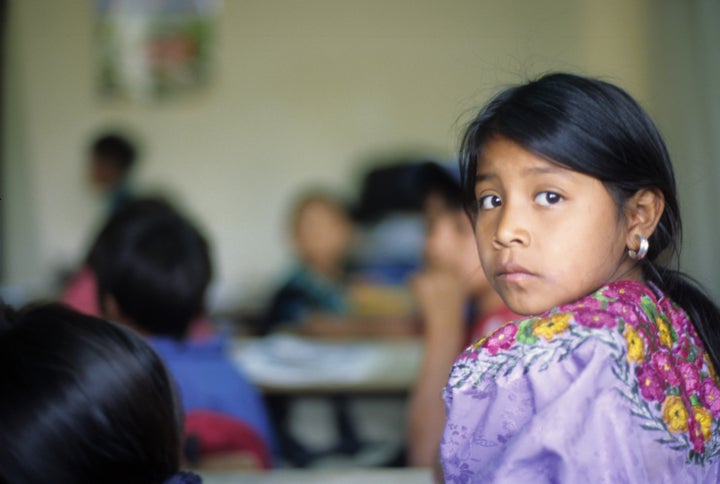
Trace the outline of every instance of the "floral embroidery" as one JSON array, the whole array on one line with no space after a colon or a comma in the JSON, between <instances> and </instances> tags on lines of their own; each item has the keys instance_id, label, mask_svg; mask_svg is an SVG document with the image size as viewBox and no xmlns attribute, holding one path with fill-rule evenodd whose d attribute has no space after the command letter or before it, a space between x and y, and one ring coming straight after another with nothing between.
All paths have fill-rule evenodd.
<instances>
[{"instance_id":1,"label":"floral embroidery","mask_svg":"<svg viewBox=\"0 0 720 484\"><path fill-rule=\"evenodd\" d=\"M629 325L625 328L624 335L627 342L628 349L627 358L629 362L641 362L644 358L644 344L636 329Z\"/></svg>"},{"instance_id":2,"label":"floral embroidery","mask_svg":"<svg viewBox=\"0 0 720 484\"><path fill-rule=\"evenodd\" d=\"M669 430L676 433L686 431L688 428L688 414L682 399L678 396L668 396L663 403L662 410L663 419L668 425Z\"/></svg>"},{"instance_id":3,"label":"floral embroidery","mask_svg":"<svg viewBox=\"0 0 720 484\"><path fill-rule=\"evenodd\" d=\"M555 335L563 332L567 330L569 326L569 322L572 316L571 314L567 313L565 314L556 314L544 319L539 320L533 323L533 334L536 336L543 336L547 341L552 341Z\"/></svg>"},{"instance_id":4,"label":"floral embroidery","mask_svg":"<svg viewBox=\"0 0 720 484\"><path fill-rule=\"evenodd\" d=\"M642 396L649 401L653 401L662 402L665 396L665 386L664 382L651 365L644 365L642 366L638 366L636 372Z\"/></svg>"},{"instance_id":5,"label":"floral embroidery","mask_svg":"<svg viewBox=\"0 0 720 484\"><path fill-rule=\"evenodd\" d=\"M704 441L709 441L712 435L711 429L712 419L711 414L703 407L699 406L695 406L693 409L695 419L698 423L700 427Z\"/></svg>"},{"instance_id":6,"label":"floral embroidery","mask_svg":"<svg viewBox=\"0 0 720 484\"><path fill-rule=\"evenodd\" d=\"M521 364L526 372L532 365L542 371L554 362L561 361L591 338L611 348L613 373L618 381L617 391L630 403L632 414L640 419L642 429L655 433L657 442L686 453L688 462L703 464L720 455L720 388L717 375L690 320L682 310L668 299L637 282L621 281L609 285L580 301L553 309L539 316L507 324L476 343L458 358L448 385L457 386L468 383L480 387L484 380L508 374Z\"/></svg>"},{"instance_id":7,"label":"floral embroidery","mask_svg":"<svg viewBox=\"0 0 720 484\"><path fill-rule=\"evenodd\" d=\"M513 345L517 331L517 326L513 325L505 325L488 337L484 344L490 354L495 354L499 351L508 349Z\"/></svg>"},{"instance_id":8,"label":"floral embroidery","mask_svg":"<svg viewBox=\"0 0 720 484\"><path fill-rule=\"evenodd\" d=\"M708 407L713 417L717 418L720 417L720 390L710 379L705 379L702 384L701 389L701 400L704 406Z\"/></svg>"},{"instance_id":9,"label":"floral embroidery","mask_svg":"<svg viewBox=\"0 0 720 484\"><path fill-rule=\"evenodd\" d=\"M659 331L660 343L670 349L673 343L673 339L671 333L671 327L663 318L659 317L655 319Z\"/></svg>"}]
</instances>

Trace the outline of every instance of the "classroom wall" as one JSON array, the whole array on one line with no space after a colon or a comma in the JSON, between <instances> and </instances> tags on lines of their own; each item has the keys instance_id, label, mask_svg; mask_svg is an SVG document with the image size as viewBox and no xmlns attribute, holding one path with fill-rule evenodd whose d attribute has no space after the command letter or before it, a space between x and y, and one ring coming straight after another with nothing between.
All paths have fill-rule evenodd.
<instances>
[{"instance_id":1,"label":"classroom wall","mask_svg":"<svg viewBox=\"0 0 720 484\"><path fill-rule=\"evenodd\" d=\"M601 76L619 83L644 102L649 91L647 0L580 1L572 0L339 1L333 0L228 0L223 3L213 80L207 88L172 102L144 104L102 101L95 92L93 54L93 0L10 1L6 100L7 140L2 202L6 211L4 285L31 294L46 291L52 274L77 263L100 217L98 203L85 183L84 154L89 137L104 125L119 123L130 127L143 138L145 155L137 177L139 186L170 191L199 219L214 243L217 272L212 304L219 309L259 304L268 285L290 261L283 228L286 207L296 192L309 184L323 184L351 194L366 160L389 153L420 153L449 158L456 146L463 119L501 85L557 68Z\"/></svg>"}]
</instances>

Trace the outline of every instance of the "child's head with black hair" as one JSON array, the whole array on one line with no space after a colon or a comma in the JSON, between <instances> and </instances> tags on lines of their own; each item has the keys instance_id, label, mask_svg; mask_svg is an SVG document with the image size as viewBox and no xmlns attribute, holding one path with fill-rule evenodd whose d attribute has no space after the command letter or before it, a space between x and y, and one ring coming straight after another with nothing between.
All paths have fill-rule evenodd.
<instances>
[{"instance_id":1,"label":"child's head with black hair","mask_svg":"<svg viewBox=\"0 0 720 484\"><path fill-rule=\"evenodd\" d=\"M419 166L416 171L414 176L416 177L415 184L420 192L424 209L427 210L429 205L447 210L454 211L464 210L464 194L460 185L460 173L455 166L442 165L435 162L426 162Z\"/></svg>"},{"instance_id":2,"label":"child's head with black hair","mask_svg":"<svg viewBox=\"0 0 720 484\"><path fill-rule=\"evenodd\" d=\"M134 144L125 136L118 133L110 132L101 135L92 142L89 150L90 168L90 174L93 184L104 190L109 190L125 180L136 162L138 155L138 151Z\"/></svg>"},{"instance_id":3,"label":"child's head with black hair","mask_svg":"<svg viewBox=\"0 0 720 484\"><path fill-rule=\"evenodd\" d=\"M720 310L697 284L677 269L682 227L675 176L669 153L657 128L643 108L624 89L604 81L568 73L551 73L529 82L502 90L479 111L464 132L459 158L468 211L475 228L482 265L491 283L515 313L533 315L580 299L613 281L633 280L651 284L664 291L688 313L716 367L720 369Z\"/></svg>"},{"instance_id":4,"label":"child's head with black hair","mask_svg":"<svg viewBox=\"0 0 720 484\"><path fill-rule=\"evenodd\" d=\"M0 482L30 484L51 482L55 483L158 484L171 481L180 466L182 429L180 412L170 376L157 354L133 331L97 318L82 315L56 303L23 309L0 329L0 428Z\"/></svg>"},{"instance_id":5,"label":"child's head with black hair","mask_svg":"<svg viewBox=\"0 0 720 484\"><path fill-rule=\"evenodd\" d=\"M166 202L158 199L137 199L122 208L111 217L101 232L90 254L89 263L97 278L99 303L106 316L134 327L143 333L183 338L190 322L204 311L205 294L212 276L212 271L209 246L205 238L195 226Z\"/></svg>"}]
</instances>

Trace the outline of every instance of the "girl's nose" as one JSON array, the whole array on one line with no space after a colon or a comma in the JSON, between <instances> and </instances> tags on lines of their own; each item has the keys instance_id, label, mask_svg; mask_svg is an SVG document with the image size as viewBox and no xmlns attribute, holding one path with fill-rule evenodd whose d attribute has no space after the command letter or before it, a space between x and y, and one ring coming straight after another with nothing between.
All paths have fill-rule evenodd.
<instances>
[{"instance_id":1,"label":"girl's nose","mask_svg":"<svg viewBox=\"0 0 720 484\"><path fill-rule=\"evenodd\" d=\"M525 208L521 206L516 206L505 202L501 207L498 207L500 211L495 233L493 240L493 245L497 248L503 248L517 246L527 246L530 240L530 234L525 216Z\"/></svg>"}]
</instances>

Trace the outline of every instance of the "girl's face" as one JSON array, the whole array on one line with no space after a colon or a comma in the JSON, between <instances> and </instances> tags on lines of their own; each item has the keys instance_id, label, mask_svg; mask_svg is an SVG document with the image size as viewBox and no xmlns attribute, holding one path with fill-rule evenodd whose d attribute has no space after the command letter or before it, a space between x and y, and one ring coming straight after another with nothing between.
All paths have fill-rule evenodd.
<instances>
[{"instance_id":1,"label":"girl's face","mask_svg":"<svg viewBox=\"0 0 720 484\"><path fill-rule=\"evenodd\" d=\"M477 203L476 236L482 265L489 281L512 311L523 315L537 314L559 305L571 302L585 296L607 283L620 279L642 279L640 270L626 254L627 230L625 220L607 189L600 180L549 162L527 151L515 143L500 136L490 140L479 157L475 191Z\"/></svg>"}]
</instances>

